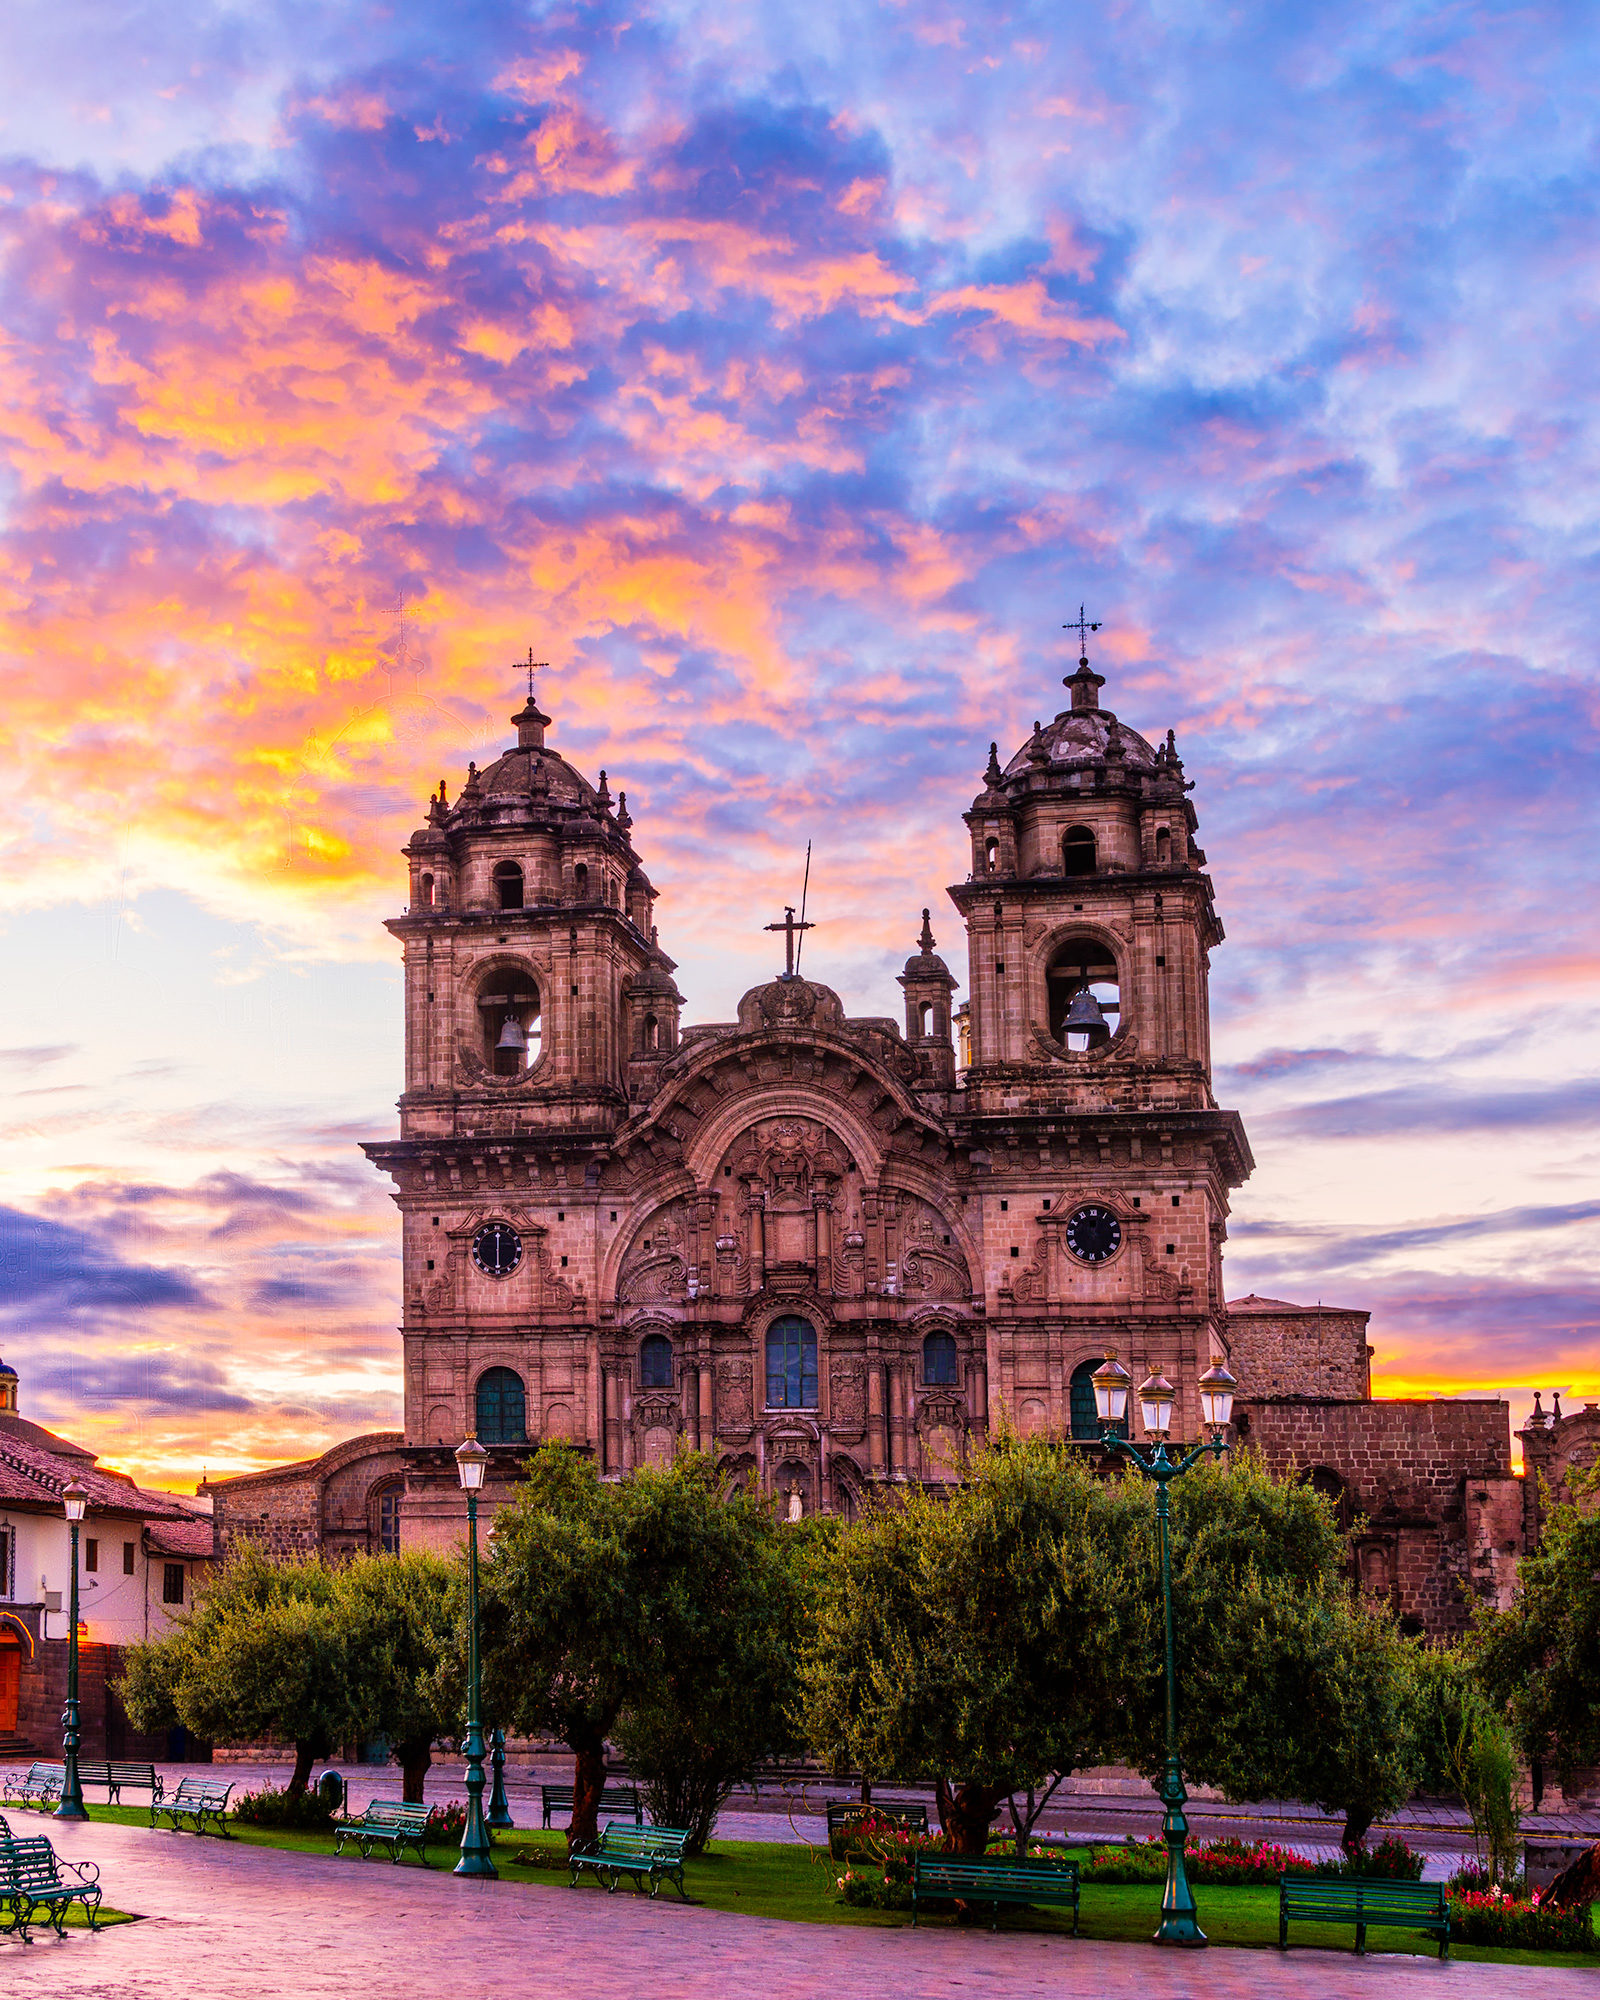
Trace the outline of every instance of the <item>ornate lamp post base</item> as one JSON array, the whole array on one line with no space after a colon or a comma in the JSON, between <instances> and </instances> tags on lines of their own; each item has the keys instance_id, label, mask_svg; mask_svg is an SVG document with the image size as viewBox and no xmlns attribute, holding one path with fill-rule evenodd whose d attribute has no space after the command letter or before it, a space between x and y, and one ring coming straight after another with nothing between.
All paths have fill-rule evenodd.
<instances>
[{"instance_id":1,"label":"ornate lamp post base","mask_svg":"<svg viewBox=\"0 0 1600 2000\"><path fill-rule=\"evenodd\" d=\"M1183 1809L1187 1797L1176 1758L1169 1760L1163 1784L1157 1788L1166 1808L1162 1831L1168 1850L1167 1876L1162 1902L1162 1919L1152 1941L1162 1944L1192 1947L1206 1946L1207 1938L1197 1923L1197 1908L1186 1874L1184 1857L1189 1827Z\"/></svg>"}]
</instances>

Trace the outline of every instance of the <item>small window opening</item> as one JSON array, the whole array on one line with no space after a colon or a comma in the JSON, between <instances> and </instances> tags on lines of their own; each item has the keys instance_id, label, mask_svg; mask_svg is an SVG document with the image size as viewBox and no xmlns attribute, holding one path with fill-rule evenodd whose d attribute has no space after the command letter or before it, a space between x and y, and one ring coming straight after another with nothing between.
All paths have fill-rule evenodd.
<instances>
[{"instance_id":1,"label":"small window opening","mask_svg":"<svg viewBox=\"0 0 1600 2000\"><path fill-rule=\"evenodd\" d=\"M162 1597L163 1604L182 1605L185 1600L185 1569L182 1563L166 1563L164 1567Z\"/></svg>"},{"instance_id":2,"label":"small window opening","mask_svg":"<svg viewBox=\"0 0 1600 2000\"><path fill-rule=\"evenodd\" d=\"M923 1344L923 1380L927 1386L955 1386L959 1380L959 1357L955 1337L947 1331L937 1330L927 1334Z\"/></svg>"},{"instance_id":3,"label":"small window opening","mask_svg":"<svg viewBox=\"0 0 1600 2000\"><path fill-rule=\"evenodd\" d=\"M589 873L587 864L580 862L574 867L574 882L575 894L579 900L585 900L588 895Z\"/></svg>"},{"instance_id":4,"label":"small window opening","mask_svg":"<svg viewBox=\"0 0 1600 2000\"><path fill-rule=\"evenodd\" d=\"M1164 869L1170 867L1172 843L1170 830L1163 826L1156 831L1156 856L1157 866Z\"/></svg>"},{"instance_id":5,"label":"small window opening","mask_svg":"<svg viewBox=\"0 0 1600 2000\"><path fill-rule=\"evenodd\" d=\"M1069 1387L1069 1406L1070 1434L1076 1441L1096 1441L1101 1435L1093 1379L1094 1372L1102 1365L1102 1358L1083 1361L1073 1370ZM1125 1438L1128 1434L1126 1416L1112 1427L1114 1434Z\"/></svg>"},{"instance_id":6,"label":"small window opening","mask_svg":"<svg viewBox=\"0 0 1600 2000\"><path fill-rule=\"evenodd\" d=\"M84 1568L87 1573L93 1574L98 1572L99 1564L99 1543L97 1538L87 1538L85 1544Z\"/></svg>"},{"instance_id":7,"label":"small window opening","mask_svg":"<svg viewBox=\"0 0 1600 2000\"><path fill-rule=\"evenodd\" d=\"M494 866L492 877L497 899L497 906L503 910L518 910L524 908L524 880L522 868L515 861L501 861Z\"/></svg>"},{"instance_id":8,"label":"small window opening","mask_svg":"<svg viewBox=\"0 0 1600 2000\"><path fill-rule=\"evenodd\" d=\"M1073 1050L1084 1051L1104 1044L1115 1034L1120 1023L1120 989L1116 961L1104 945L1090 939L1070 939L1056 949L1047 971L1050 1034Z\"/></svg>"},{"instance_id":9,"label":"small window opening","mask_svg":"<svg viewBox=\"0 0 1600 2000\"><path fill-rule=\"evenodd\" d=\"M124 1575L131 1576L135 1573L135 1543L131 1541L125 1541L122 1546L122 1567Z\"/></svg>"},{"instance_id":10,"label":"small window opening","mask_svg":"<svg viewBox=\"0 0 1600 2000\"><path fill-rule=\"evenodd\" d=\"M483 1445L513 1445L526 1443L526 1395L523 1380L512 1370L503 1366L488 1369L476 1384L475 1399L476 1434Z\"/></svg>"},{"instance_id":11,"label":"small window opening","mask_svg":"<svg viewBox=\"0 0 1600 2000\"><path fill-rule=\"evenodd\" d=\"M921 1036L928 1037L932 1032L933 1012L933 1004L929 1001L923 1001L918 1004L918 1031Z\"/></svg>"},{"instance_id":12,"label":"small window opening","mask_svg":"<svg viewBox=\"0 0 1600 2000\"><path fill-rule=\"evenodd\" d=\"M652 1014L645 1017L643 1025L643 1046L648 1051L658 1050L660 1043L660 1024L658 1018Z\"/></svg>"},{"instance_id":13,"label":"small window opening","mask_svg":"<svg viewBox=\"0 0 1600 2000\"><path fill-rule=\"evenodd\" d=\"M640 1384L646 1388L671 1388L673 1381L673 1358L671 1341L664 1335L652 1334L645 1337L640 1346Z\"/></svg>"},{"instance_id":14,"label":"small window opening","mask_svg":"<svg viewBox=\"0 0 1600 2000\"><path fill-rule=\"evenodd\" d=\"M423 907L433 907L435 902L435 883L434 876L430 873L426 873L421 876L419 886L421 903Z\"/></svg>"},{"instance_id":15,"label":"small window opening","mask_svg":"<svg viewBox=\"0 0 1600 2000\"><path fill-rule=\"evenodd\" d=\"M401 1490L393 1486L383 1489L378 1498L378 1546L381 1553L398 1555L400 1551L399 1518Z\"/></svg>"},{"instance_id":16,"label":"small window opening","mask_svg":"<svg viewBox=\"0 0 1600 2000\"><path fill-rule=\"evenodd\" d=\"M985 864L986 872L991 873L997 872L998 866L998 840L990 837L985 844Z\"/></svg>"},{"instance_id":17,"label":"small window opening","mask_svg":"<svg viewBox=\"0 0 1600 2000\"><path fill-rule=\"evenodd\" d=\"M1062 848L1064 873L1070 876L1092 875L1096 867L1096 838L1091 828L1079 825L1069 828L1064 835Z\"/></svg>"},{"instance_id":18,"label":"small window opening","mask_svg":"<svg viewBox=\"0 0 1600 2000\"><path fill-rule=\"evenodd\" d=\"M481 1027L481 1043L484 1059L492 1075L517 1076L537 1062L542 1046L541 1006L538 988L527 975L514 972L490 976L489 990L480 994L477 1003Z\"/></svg>"}]
</instances>

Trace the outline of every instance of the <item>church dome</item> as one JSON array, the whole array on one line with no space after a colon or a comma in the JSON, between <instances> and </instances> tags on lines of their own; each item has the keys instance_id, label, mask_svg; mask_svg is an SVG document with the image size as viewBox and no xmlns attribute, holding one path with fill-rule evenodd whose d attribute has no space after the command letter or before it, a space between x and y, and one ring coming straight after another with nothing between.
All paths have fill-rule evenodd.
<instances>
[{"instance_id":1,"label":"church dome","mask_svg":"<svg viewBox=\"0 0 1600 2000\"><path fill-rule=\"evenodd\" d=\"M1120 760L1128 770L1156 770L1162 766L1161 754L1143 736L1119 721L1111 711L1096 708L1062 711L1050 723L1036 727L1035 733L1016 753L1004 769L1007 778L1025 774L1030 767L1085 768Z\"/></svg>"},{"instance_id":2,"label":"church dome","mask_svg":"<svg viewBox=\"0 0 1600 2000\"><path fill-rule=\"evenodd\" d=\"M909 957L905 963L902 979L925 981L931 979L942 981L954 987L957 983L952 977L944 961L934 951L935 940L931 931L931 910L925 907L922 912L922 931L918 941L920 949Z\"/></svg>"},{"instance_id":3,"label":"church dome","mask_svg":"<svg viewBox=\"0 0 1600 2000\"><path fill-rule=\"evenodd\" d=\"M599 797L594 787L558 753L547 747L519 747L507 751L499 759L477 774L477 785L485 796L510 795L525 798L547 799L560 803L593 808Z\"/></svg>"}]
</instances>

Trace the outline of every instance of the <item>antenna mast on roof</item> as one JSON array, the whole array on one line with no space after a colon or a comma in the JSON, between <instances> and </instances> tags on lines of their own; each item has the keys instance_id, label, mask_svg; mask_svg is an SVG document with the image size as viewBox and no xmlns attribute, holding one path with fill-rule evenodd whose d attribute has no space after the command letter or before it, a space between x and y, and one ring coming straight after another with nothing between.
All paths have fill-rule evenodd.
<instances>
[{"instance_id":1,"label":"antenna mast on roof","mask_svg":"<svg viewBox=\"0 0 1600 2000\"><path fill-rule=\"evenodd\" d=\"M795 975L799 976L800 957L803 950L804 934L807 927L805 919L809 879L809 870L812 843L808 841L803 882L802 901L800 913L800 935L795 960Z\"/></svg>"}]
</instances>

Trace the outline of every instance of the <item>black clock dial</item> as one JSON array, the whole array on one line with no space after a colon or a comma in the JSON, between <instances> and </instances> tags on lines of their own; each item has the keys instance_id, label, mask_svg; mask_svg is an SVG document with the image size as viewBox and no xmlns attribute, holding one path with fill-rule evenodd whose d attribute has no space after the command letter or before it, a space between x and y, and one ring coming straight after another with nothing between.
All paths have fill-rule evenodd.
<instances>
[{"instance_id":1,"label":"black clock dial","mask_svg":"<svg viewBox=\"0 0 1600 2000\"><path fill-rule=\"evenodd\" d=\"M1122 1236L1120 1220L1110 1209L1098 1204L1086 1204L1073 1212L1066 1225L1066 1243L1073 1255L1085 1263L1098 1264L1113 1256L1120 1247Z\"/></svg>"},{"instance_id":2,"label":"black clock dial","mask_svg":"<svg viewBox=\"0 0 1600 2000\"><path fill-rule=\"evenodd\" d=\"M522 1260L523 1248L520 1237L510 1225L500 1222L486 1224L476 1233L472 1245L473 1260L480 1270L496 1278L508 1277L516 1270Z\"/></svg>"}]
</instances>

